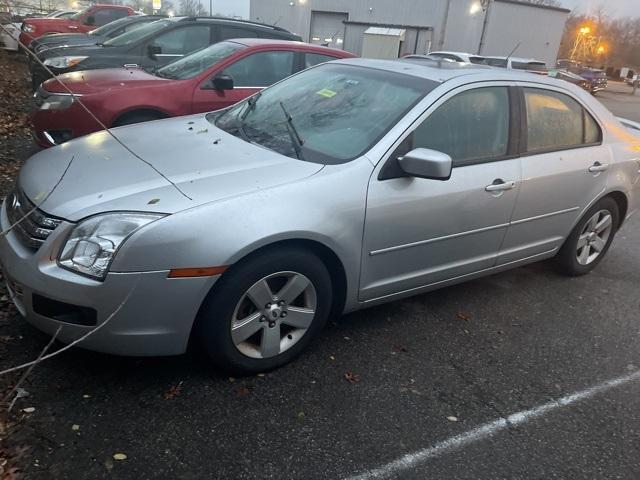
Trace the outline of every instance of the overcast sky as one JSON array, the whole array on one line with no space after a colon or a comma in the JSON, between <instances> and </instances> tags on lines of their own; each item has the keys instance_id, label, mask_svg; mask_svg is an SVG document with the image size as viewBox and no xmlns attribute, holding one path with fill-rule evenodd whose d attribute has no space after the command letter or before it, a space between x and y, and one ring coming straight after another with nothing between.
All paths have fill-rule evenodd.
<instances>
[{"instance_id":1,"label":"overcast sky","mask_svg":"<svg viewBox=\"0 0 640 480\"><path fill-rule=\"evenodd\" d=\"M588 13L590 9L594 9L603 4L609 16L616 17L621 17L625 16L636 17L640 17L640 0L560 0L561 3L568 8L574 9L583 13Z\"/></svg>"},{"instance_id":2,"label":"overcast sky","mask_svg":"<svg viewBox=\"0 0 640 480\"><path fill-rule=\"evenodd\" d=\"M640 0L559 0L563 5L567 7L584 13L600 5L604 5L609 15L616 17L628 16L635 17L640 17ZM221 13L227 15L234 15L249 19L249 0L213 0L213 12ZM208 10L209 0L201 0L201 2Z\"/></svg>"},{"instance_id":3,"label":"overcast sky","mask_svg":"<svg viewBox=\"0 0 640 480\"><path fill-rule=\"evenodd\" d=\"M213 13L219 13L231 16L239 16L246 19L249 19L249 0L213 0ZM209 0L200 0L203 6L208 10L209 6Z\"/></svg>"}]
</instances>

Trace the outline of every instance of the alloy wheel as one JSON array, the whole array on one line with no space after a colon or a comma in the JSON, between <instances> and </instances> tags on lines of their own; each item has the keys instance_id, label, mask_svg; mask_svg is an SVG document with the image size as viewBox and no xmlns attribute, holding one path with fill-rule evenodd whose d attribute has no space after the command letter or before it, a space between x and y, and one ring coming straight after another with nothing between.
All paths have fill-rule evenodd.
<instances>
[{"instance_id":1,"label":"alloy wheel","mask_svg":"<svg viewBox=\"0 0 640 480\"><path fill-rule=\"evenodd\" d=\"M240 352L251 358L266 358L273 357L288 350L302 338L314 320L317 307L317 297L314 285L305 275L291 271L283 271L268 275L255 283L244 293L235 307L231 323L231 336L233 343Z\"/></svg>"},{"instance_id":2,"label":"alloy wheel","mask_svg":"<svg viewBox=\"0 0 640 480\"><path fill-rule=\"evenodd\" d=\"M580 265L589 265L600 256L606 246L612 231L613 225L613 221L611 213L607 210L603 209L594 214L586 223L578 239L576 256L577 260Z\"/></svg>"}]
</instances>

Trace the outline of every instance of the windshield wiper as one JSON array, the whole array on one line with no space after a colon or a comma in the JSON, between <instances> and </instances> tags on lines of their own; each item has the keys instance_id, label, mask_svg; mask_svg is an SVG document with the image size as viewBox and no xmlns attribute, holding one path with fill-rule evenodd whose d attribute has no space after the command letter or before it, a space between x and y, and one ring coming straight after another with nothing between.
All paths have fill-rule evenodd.
<instances>
[{"instance_id":1,"label":"windshield wiper","mask_svg":"<svg viewBox=\"0 0 640 480\"><path fill-rule=\"evenodd\" d=\"M285 115L286 121L287 131L291 139L294 150L298 159L304 160L302 152L302 147L304 143L303 139L300 136L293 122L293 118L288 112L282 101L279 102L279 103Z\"/></svg>"},{"instance_id":2,"label":"windshield wiper","mask_svg":"<svg viewBox=\"0 0 640 480\"><path fill-rule=\"evenodd\" d=\"M244 121L249 113L255 108L255 105L259 99L262 93L263 92L258 92L258 93L251 97L247 100L247 105L242 113L240 117L241 120Z\"/></svg>"}]
</instances>

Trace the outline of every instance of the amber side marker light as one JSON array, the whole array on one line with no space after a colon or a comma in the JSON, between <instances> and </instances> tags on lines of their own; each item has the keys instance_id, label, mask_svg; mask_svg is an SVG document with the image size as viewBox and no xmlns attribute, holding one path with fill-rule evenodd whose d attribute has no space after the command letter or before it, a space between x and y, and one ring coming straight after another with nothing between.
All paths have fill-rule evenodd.
<instances>
[{"instance_id":1,"label":"amber side marker light","mask_svg":"<svg viewBox=\"0 0 640 480\"><path fill-rule=\"evenodd\" d=\"M219 266L217 267L191 268L185 268L171 269L169 272L168 278L179 278L196 277L211 276L218 275L223 273L227 270L228 266Z\"/></svg>"}]
</instances>

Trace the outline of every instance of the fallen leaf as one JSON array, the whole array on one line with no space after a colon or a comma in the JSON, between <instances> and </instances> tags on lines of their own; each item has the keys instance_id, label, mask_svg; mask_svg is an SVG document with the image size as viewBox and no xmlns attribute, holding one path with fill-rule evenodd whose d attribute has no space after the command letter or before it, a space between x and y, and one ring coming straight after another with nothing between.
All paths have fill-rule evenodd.
<instances>
[{"instance_id":1,"label":"fallen leaf","mask_svg":"<svg viewBox=\"0 0 640 480\"><path fill-rule=\"evenodd\" d=\"M471 319L471 315L467 313L463 312L458 312L456 315L456 317L460 320L466 321L470 321Z\"/></svg>"},{"instance_id":2,"label":"fallen leaf","mask_svg":"<svg viewBox=\"0 0 640 480\"><path fill-rule=\"evenodd\" d=\"M259 373L258 372L257 377L265 377L265 374L263 373Z\"/></svg>"},{"instance_id":3,"label":"fallen leaf","mask_svg":"<svg viewBox=\"0 0 640 480\"><path fill-rule=\"evenodd\" d=\"M344 374L345 381L346 380L351 383L355 383L360 381L360 376L357 374L350 372L348 372Z\"/></svg>"},{"instance_id":4,"label":"fallen leaf","mask_svg":"<svg viewBox=\"0 0 640 480\"><path fill-rule=\"evenodd\" d=\"M407 348L403 346L399 345L394 345L393 348L395 351L400 352L408 352Z\"/></svg>"},{"instance_id":5,"label":"fallen leaf","mask_svg":"<svg viewBox=\"0 0 640 480\"><path fill-rule=\"evenodd\" d=\"M81 427L77 424L73 424L75 425L71 425L73 426L71 427L73 431L78 431L80 428Z\"/></svg>"},{"instance_id":6,"label":"fallen leaf","mask_svg":"<svg viewBox=\"0 0 640 480\"><path fill-rule=\"evenodd\" d=\"M122 461L127 459L127 455L123 453L117 453L113 455L113 457L115 460Z\"/></svg>"},{"instance_id":7,"label":"fallen leaf","mask_svg":"<svg viewBox=\"0 0 640 480\"><path fill-rule=\"evenodd\" d=\"M447 419L448 420L452 422L457 422L458 420L459 419L455 416L448 416Z\"/></svg>"},{"instance_id":8,"label":"fallen leaf","mask_svg":"<svg viewBox=\"0 0 640 480\"><path fill-rule=\"evenodd\" d=\"M229 377L228 380L230 383L234 383L235 382L235 378L233 377Z\"/></svg>"},{"instance_id":9,"label":"fallen leaf","mask_svg":"<svg viewBox=\"0 0 640 480\"><path fill-rule=\"evenodd\" d=\"M204 130L200 130L197 132L195 133L198 134L207 133L208 131L208 129L202 129Z\"/></svg>"},{"instance_id":10,"label":"fallen leaf","mask_svg":"<svg viewBox=\"0 0 640 480\"><path fill-rule=\"evenodd\" d=\"M247 396L250 392L248 388L244 387L241 387L236 390L236 396L240 397Z\"/></svg>"},{"instance_id":11,"label":"fallen leaf","mask_svg":"<svg viewBox=\"0 0 640 480\"><path fill-rule=\"evenodd\" d=\"M83 397L84 398L86 399L91 397L90 395L86 394L84 394Z\"/></svg>"},{"instance_id":12,"label":"fallen leaf","mask_svg":"<svg viewBox=\"0 0 640 480\"><path fill-rule=\"evenodd\" d=\"M35 408L33 407L27 407L23 409L23 412L27 413L31 413L35 411Z\"/></svg>"},{"instance_id":13,"label":"fallen leaf","mask_svg":"<svg viewBox=\"0 0 640 480\"><path fill-rule=\"evenodd\" d=\"M333 361L335 361L335 357L332 355L328 357L330 358L329 359Z\"/></svg>"},{"instance_id":14,"label":"fallen leaf","mask_svg":"<svg viewBox=\"0 0 640 480\"><path fill-rule=\"evenodd\" d=\"M304 412L303 411L299 411L301 412L298 412L297 416L298 420L304 420L306 416Z\"/></svg>"},{"instance_id":15,"label":"fallen leaf","mask_svg":"<svg viewBox=\"0 0 640 480\"><path fill-rule=\"evenodd\" d=\"M180 395L183 382L181 381L176 385L172 386L165 394L164 396L166 400L168 400Z\"/></svg>"}]
</instances>

